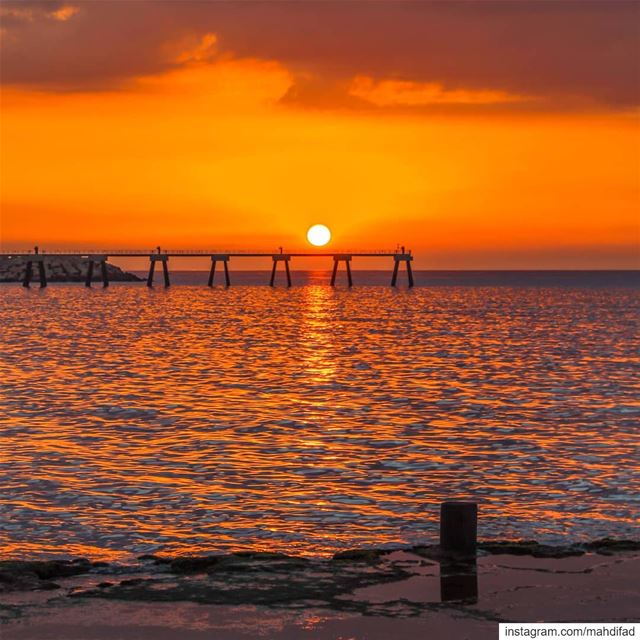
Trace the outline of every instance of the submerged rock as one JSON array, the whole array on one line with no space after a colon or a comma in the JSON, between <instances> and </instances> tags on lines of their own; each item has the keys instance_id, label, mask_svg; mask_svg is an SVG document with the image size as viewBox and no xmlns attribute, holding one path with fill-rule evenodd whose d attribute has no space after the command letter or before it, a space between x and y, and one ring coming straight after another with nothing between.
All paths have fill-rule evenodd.
<instances>
[{"instance_id":1,"label":"submerged rock","mask_svg":"<svg viewBox=\"0 0 640 640\"><path fill-rule=\"evenodd\" d=\"M83 557L75 560L28 561L14 560L0 561L0 592L27 590L55 589L60 587L51 580L57 578L63 578L86 573L93 567L93 563Z\"/></svg>"},{"instance_id":2,"label":"submerged rock","mask_svg":"<svg viewBox=\"0 0 640 640\"><path fill-rule=\"evenodd\" d=\"M585 551L576 545L560 546L555 546L542 544L532 540L521 540L517 541L499 541L483 542L478 545L479 549L490 554L526 555L539 558L559 558L584 555Z\"/></svg>"}]
</instances>

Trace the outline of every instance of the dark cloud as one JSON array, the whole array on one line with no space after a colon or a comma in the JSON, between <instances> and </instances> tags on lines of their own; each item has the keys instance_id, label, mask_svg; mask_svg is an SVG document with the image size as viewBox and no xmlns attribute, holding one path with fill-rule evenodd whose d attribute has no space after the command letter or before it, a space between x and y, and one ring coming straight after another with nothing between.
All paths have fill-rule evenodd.
<instances>
[{"instance_id":1,"label":"dark cloud","mask_svg":"<svg viewBox=\"0 0 640 640\"><path fill-rule=\"evenodd\" d=\"M281 61L300 79L283 100L307 105L362 104L358 99L345 97L347 84L355 75L437 83L448 89L493 90L539 97L539 106L589 104L625 109L640 103L640 4L634 1L569 1L381 2L159 2L118 1L71 2L60 3L4 2L1 75L2 83L32 85L60 90L98 89L113 86L139 75L160 72L175 65L180 43L214 32L218 37L218 49L231 55ZM67 20L51 20L54 6L75 5L80 10ZM10 10L33 8L34 18L22 19Z\"/></svg>"}]
</instances>

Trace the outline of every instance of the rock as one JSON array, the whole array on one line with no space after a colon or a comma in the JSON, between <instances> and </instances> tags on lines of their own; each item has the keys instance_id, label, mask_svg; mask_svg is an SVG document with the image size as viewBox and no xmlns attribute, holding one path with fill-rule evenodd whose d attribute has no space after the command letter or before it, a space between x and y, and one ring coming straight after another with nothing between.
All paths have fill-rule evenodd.
<instances>
[{"instance_id":1,"label":"rock","mask_svg":"<svg viewBox=\"0 0 640 640\"><path fill-rule=\"evenodd\" d=\"M26 561L14 560L0 561L0 591L55 589L60 587L51 579L68 577L88 572L92 567L91 562L84 558L68 561Z\"/></svg>"},{"instance_id":2,"label":"rock","mask_svg":"<svg viewBox=\"0 0 640 640\"><path fill-rule=\"evenodd\" d=\"M44 261L47 282L85 282L87 270L87 261L79 258L61 257L53 255L46 257ZM0 257L0 282L22 282L25 271L25 261L23 257ZM122 281L143 281L137 275L123 271L118 267L107 262L107 270L109 281L113 282ZM94 265L93 282L101 282L102 277L100 268ZM37 286L39 277L37 267L33 270L32 283Z\"/></svg>"}]
</instances>

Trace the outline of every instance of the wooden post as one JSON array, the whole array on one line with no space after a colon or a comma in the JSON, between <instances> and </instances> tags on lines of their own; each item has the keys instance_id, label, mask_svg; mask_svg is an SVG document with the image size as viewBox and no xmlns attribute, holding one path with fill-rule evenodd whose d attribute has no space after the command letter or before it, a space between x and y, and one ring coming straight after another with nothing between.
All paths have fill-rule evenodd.
<instances>
[{"instance_id":1,"label":"wooden post","mask_svg":"<svg viewBox=\"0 0 640 640\"><path fill-rule=\"evenodd\" d=\"M40 288L45 288L47 285L45 266L44 262L42 259L38 261L39 272Z\"/></svg>"},{"instance_id":2,"label":"wooden post","mask_svg":"<svg viewBox=\"0 0 640 640\"><path fill-rule=\"evenodd\" d=\"M153 284L155 265L155 261L152 256L150 259L149 275L148 273L147 286L152 288Z\"/></svg>"},{"instance_id":3,"label":"wooden post","mask_svg":"<svg viewBox=\"0 0 640 640\"><path fill-rule=\"evenodd\" d=\"M106 260L102 260L100 264L101 264L101 272L103 284L103 288L109 287L108 272L107 267Z\"/></svg>"},{"instance_id":4,"label":"wooden post","mask_svg":"<svg viewBox=\"0 0 640 640\"><path fill-rule=\"evenodd\" d=\"M351 287L353 286L351 271L350 266L350 260L346 260L346 266L348 281L348 286Z\"/></svg>"},{"instance_id":5,"label":"wooden post","mask_svg":"<svg viewBox=\"0 0 640 640\"><path fill-rule=\"evenodd\" d=\"M29 288L32 276L33 268L33 264L31 260L27 260L25 268L25 273L23 281L23 287Z\"/></svg>"},{"instance_id":6,"label":"wooden post","mask_svg":"<svg viewBox=\"0 0 640 640\"><path fill-rule=\"evenodd\" d=\"M85 282L85 286L87 287L91 287L91 284L93 275L94 263L93 259L89 259L87 265L87 270Z\"/></svg>"},{"instance_id":7,"label":"wooden post","mask_svg":"<svg viewBox=\"0 0 640 640\"><path fill-rule=\"evenodd\" d=\"M440 546L442 551L466 555L472 555L476 553L477 541L477 518L478 508L476 502L452 501L441 502L440 521Z\"/></svg>"},{"instance_id":8,"label":"wooden post","mask_svg":"<svg viewBox=\"0 0 640 640\"><path fill-rule=\"evenodd\" d=\"M208 281L208 285L209 287L213 287L213 283L215 274L216 264L216 259L212 257L211 260L211 267Z\"/></svg>"}]
</instances>

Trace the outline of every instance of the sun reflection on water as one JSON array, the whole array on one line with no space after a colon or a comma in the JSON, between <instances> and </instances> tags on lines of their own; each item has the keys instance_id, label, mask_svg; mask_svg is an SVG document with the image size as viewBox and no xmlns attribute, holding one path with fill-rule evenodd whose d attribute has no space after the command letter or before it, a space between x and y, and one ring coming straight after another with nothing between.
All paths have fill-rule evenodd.
<instances>
[{"instance_id":1,"label":"sun reflection on water","mask_svg":"<svg viewBox=\"0 0 640 640\"><path fill-rule=\"evenodd\" d=\"M313 285L288 290L246 286L228 290L187 287L151 291L126 285L104 291L54 286L43 292L0 289L0 389L3 492L0 496L0 552L9 556L81 555L110 559L147 552L187 553L240 548L319 554L343 547L427 540L436 534L437 504L444 498L473 495L480 503L482 537L526 537L546 540L632 534L637 515L638 398L634 370L638 363L635 325L640 301L633 291L445 288L407 292L371 287L349 291Z\"/></svg>"}]
</instances>

